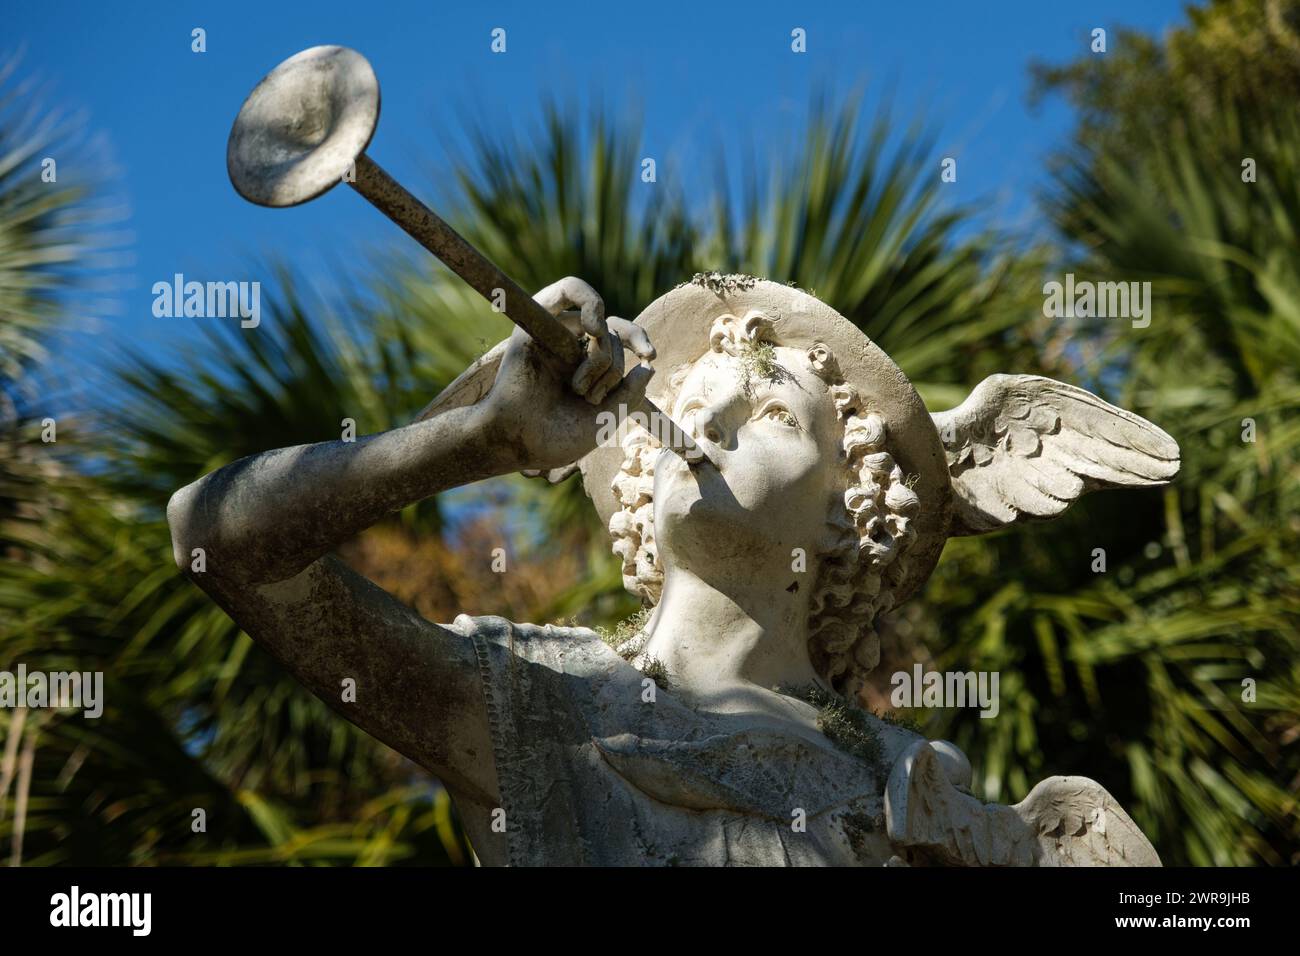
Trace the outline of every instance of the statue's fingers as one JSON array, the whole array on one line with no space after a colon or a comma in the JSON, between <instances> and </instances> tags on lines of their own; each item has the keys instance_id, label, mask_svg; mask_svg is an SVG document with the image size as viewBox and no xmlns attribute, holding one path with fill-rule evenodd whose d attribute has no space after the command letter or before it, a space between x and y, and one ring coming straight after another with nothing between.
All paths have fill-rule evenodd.
<instances>
[{"instance_id":1,"label":"statue's fingers","mask_svg":"<svg viewBox=\"0 0 1300 956\"><path fill-rule=\"evenodd\" d=\"M570 306L567 305L568 299L564 289L564 280L560 280L549 285L538 291L533 298L537 302L552 315L557 315Z\"/></svg>"},{"instance_id":2,"label":"statue's fingers","mask_svg":"<svg viewBox=\"0 0 1300 956\"><path fill-rule=\"evenodd\" d=\"M549 484L557 484L566 479L579 470L579 464L575 462L564 466L550 470L545 476Z\"/></svg>"},{"instance_id":3,"label":"statue's fingers","mask_svg":"<svg viewBox=\"0 0 1300 956\"><path fill-rule=\"evenodd\" d=\"M608 338L611 360L608 369L593 385L586 397L591 404L599 404L612 389L616 387L623 376L624 360L624 352L622 343L616 334L609 332Z\"/></svg>"},{"instance_id":4,"label":"statue's fingers","mask_svg":"<svg viewBox=\"0 0 1300 956\"><path fill-rule=\"evenodd\" d=\"M608 340L617 337L607 334L592 338L586 356L573 375L571 382L572 387L577 394L587 396L591 388L605 373L611 366L612 350Z\"/></svg>"},{"instance_id":5,"label":"statue's fingers","mask_svg":"<svg viewBox=\"0 0 1300 956\"><path fill-rule=\"evenodd\" d=\"M581 304L581 320L583 331L592 336L600 336L606 331L603 302L598 298L585 300Z\"/></svg>"},{"instance_id":6,"label":"statue's fingers","mask_svg":"<svg viewBox=\"0 0 1300 956\"><path fill-rule=\"evenodd\" d=\"M612 316L607 319L607 325L610 330L615 332L624 345L631 349L638 358L645 361L653 360L657 353L645 330L634 322L620 317Z\"/></svg>"},{"instance_id":7,"label":"statue's fingers","mask_svg":"<svg viewBox=\"0 0 1300 956\"><path fill-rule=\"evenodd\" d=\"M533 469L521 469L520 474L528 478L544 478L550 484L557 484L567 478L580 468L577 462L549 470Z\"/></svg>"},{"instance_id":8,"label":"statue's fingers","mask_svg":"<svg viewBox=\"0 0 1300 956\"><path fill-rule=\"evenodd\" d=\"M568 331L576 337L580 337L585 336L585 329L581 314L576 308L568 308L557 313L555 317L564 327Z\"/></svg>"},{"instance_id":9,"label":"statue's fingers","mask_svg":"<svg viewBox=\"0 0 1300 956\"><path fill-rule=\"evenodd\" d=\"M571 307L578 307L581 311L581 323L583 331L592 336L603 335L606 330L605 323L605 312L603 300L593 287L576 277L569 277L564 280L564 293Z\"/></svg>"}]
</instances>

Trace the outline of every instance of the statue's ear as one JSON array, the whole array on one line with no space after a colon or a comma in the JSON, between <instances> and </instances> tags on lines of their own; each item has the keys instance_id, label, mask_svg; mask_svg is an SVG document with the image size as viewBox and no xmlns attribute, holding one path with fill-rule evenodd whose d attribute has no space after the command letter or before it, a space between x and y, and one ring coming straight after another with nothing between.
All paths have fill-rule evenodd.
<instances>
[{"instance_id":1,"label":"statue's ear","mask_svg":"<svg viewBox=\"0 0 1300 956\"><path fill-rule=\"evenodd\" d=\"M1056 517L1085 492L1102 488L1159 486L1170 482L1180 467L1179 446L1169 435L1145 419L1107 403L1082 389L1039 376L995 375L984 380L958 408L932 415L944 445L956 504L950 535L983 534L1016 521Z\"/></svg>"}]
</instances>

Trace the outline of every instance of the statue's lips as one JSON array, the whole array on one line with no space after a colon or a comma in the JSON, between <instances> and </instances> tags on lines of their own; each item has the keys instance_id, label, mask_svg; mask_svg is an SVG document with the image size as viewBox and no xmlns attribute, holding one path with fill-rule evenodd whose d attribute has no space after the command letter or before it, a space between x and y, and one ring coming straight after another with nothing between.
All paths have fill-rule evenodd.
<instances>
[{"instance_id":1,"label":"statue's lips","mask_svg":"<svg viewBox=\"0 0 1300 956\"><path fill-rule=\"evenodd\" d=\"M670 449L664 448L656 460L655 465L656 472L666 472L672 469L678 470L683 473L692 475L699 482L716 480L725 483L717 466L704 454L694 460L689 460Z\"/></svg>"},{"instance_id":2,"label":"statue's lips","mask_svg":"<svg viewBox=\"0 0 1300 956\"><path fill-rule=\"evenodd\" d=\"M742 516L746 514L745 508L741 505L718 466L708 459L688 464L669 449L664 449L655 463L657 481L673 483L661 489L656 482L656 501L663 501L672 496L670 489L676 483L681 483L678 487L689 490L686 495L677 497L678 503L685 506L685 513L697 517L703 514Z\"/></svg>"}]
</instances>

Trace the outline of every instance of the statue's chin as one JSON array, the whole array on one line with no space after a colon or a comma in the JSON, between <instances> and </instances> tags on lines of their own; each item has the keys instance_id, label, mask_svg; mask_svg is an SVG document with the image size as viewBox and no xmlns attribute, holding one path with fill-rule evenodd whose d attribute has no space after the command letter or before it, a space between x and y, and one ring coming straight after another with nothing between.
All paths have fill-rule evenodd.
<instances>
[{"instance_id":1,"label":"statue's chin","mask_svg":"<svg viewBox=\"0 0 1300 956\"><path fill-rule=\"evenodd\" d=\"M716 578L721 570L725 577L747 568L753 571L755 555L763 553L773 544L766 531L772 526L761 515L748 510L733 498L700 492L688 478L686 483L673 482L663 499L655 492L655 532L661 559L665 563L696 572L707 578Z\"/></svg>"}]
</instances>

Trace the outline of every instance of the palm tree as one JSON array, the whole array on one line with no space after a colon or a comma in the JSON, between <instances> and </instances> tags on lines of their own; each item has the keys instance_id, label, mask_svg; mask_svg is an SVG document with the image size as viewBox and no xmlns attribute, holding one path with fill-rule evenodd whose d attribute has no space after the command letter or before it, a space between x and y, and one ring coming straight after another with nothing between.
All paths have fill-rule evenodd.
<instances>
[{"instance_id":1,"label":"palm tree","mask_svg":"<svg viewBox=\"0 0 1300 956\"><path fill-rule=\"evenodd\" d=\"M336 343L308 322L287 279L284 299L272 305L268 335L220 343L239 364L230 378L208 358L169 373L138 359L120 370L127 403L96 421L95 432L117 437L110 449L85 440L79 451L98 457L94 478L72 472L51 483L40 522L12 522L4 536L21 558L3 566L6 658L24 661L30 669L104 671L107 703L103 717L93 721L56 711L41 727L26 840L30 862L314 861L382 862L468 858L444 799L404 761L328 712L262 655L226 616L175 574L162 510L171 489L195 475L249 451L261 440L280 444L327 435L328 408L310 396L333 395L359 418L382 406L363 384L379 381L374 365L362 365L357 343ZM169 404L184 416L161 414Z\"/></svg>"},{"instance_id":2,"label":"palm tree","mask_svg":"<svg viewBox=\"0 0 1300 956\"><path fill-rule=\"evenodd\" d=\"M173 572L162 509L171 490L222 464L265 448L337 437L344 417L364 433L400 424L509 327L442 271L409 259L377 281L342 285L337 302L305 301L289 271L273 269L275 296L257 336L231 329L213 331L177 366L131 357L116 372L126 398L97 421L116 441L96 447L94 476L73 472L60 482L39 527L17 523L5 529L24 557L4 566L6 607L17 625L5 648L34 666L94 666L108 673L111 705L98 723L56 719L42 733L34 803L43 808L27 822L29 861L382 861L466 857L463 841L419 774L329 712L279 671L224 614ZM633 314L660 291L706 267L779 269L809 285L835 273L832 244L777 262L758 264L762 243L689 220L680 195L639 203L633 192L637 137L599 115L586 124L553 108L547 112L541 153L480 133L459 172L458 221L468 236L526 285L539 286L563 274L581 274L598 284L613 310ZM881 321L880 334L911 328L932 339L918 355L973 348L1006 321L997 312L1004 266L987 271L989 249L979 240L947 247L946 237L960 216L932 216L933 190L920 189L901 157L886 166L887 125L877 123L870 143L860 144L847 106L836 120L816 116L814 140L795 167L803 178L847 175L857 155L821 169L827 144L864 155L847 205L833 188L814 205L785 205L782 216L825 215L840 222L848 268L864 270L849 310ZM575 483L552 490L507 480L499 500L539 516L522 531L568 526L567 537L531 548L552 569L558 551L585 554L558 582L576 585L561 594L552 575L518 575L505 607L469 566L466 522L449 521L446 501L426 503L361 537L344 555L432 617L467 607L535 619L580 608L593 623L615 619L630 608L602 540L594 536ZM336 313L367 313L364 333L348 333ZM194 810L205 810L207 831L194 832ZM79 827L72 807L91 807Z\"/></svg>"},{"instance_id":3,"label":"palm tree","mask_svg":"<svg viewBox=\"0 0 1300 956\"><path fill-rule=\"evenodd\" d=\"M1156 279L1157 294L1178 297L1155 333L1116 339L1113 328L1052 323L1040 314L1045 252L976 234L964 243L954 241L967 212L940 208L923 135L895 139L884 116L860 136L852 102L839 112L815 109L804 149L774 166L768 184L720 182L712 220L694 224L696 249L708 250L691 268L747 271L797 283L829 301L890 351L936 410L960 399L984 374L1009 369L1081 382L1171 428L1187 448L1183 478L1169 492L1089 498L1053 527L953 542L922 602L897 614L886 632L887 662L1001 672L1005 716L991 723L960 714L912 714L932 736L952 736L973 756L983 797L1014 802L1046 774L1085 772L1102 780L1133 813L1171 863L1282 863L1296 852L1295 759L1285 749L1296 733L1296 600L1287 554L1294 553L1294 502L1276 498L1281 488L1295 488L1294 428L1280 414L1294 405L1295 284L1275 249L1294 247L1297 132L1292 126L1254 126L1252 140L1272 171L1247 209L1236 176L1246 145L1229 137L1218 152L1205 148L1223 130L1203 128L1203 142L1170 149L1162 182L1124 180L1118 165L1080 201L1079 170L1064 173L1054 210L1062 232L1052 264L1104 276ZM515 149L485 150L496 172L475 189L463 229L486 245L504 220L530 257L521 262L500 242L492 251L505 268L541 278L565 272L610 275L609 263L574 256L590 243L565 241L549 271L537 271L549 225L527 194L541 181L563 197L559 209L579 210L606 194L597 175L584 198L574 172L550 184L546 165ZM617 571L593 557L591 580L555 604L565 614L619 607ZM582 504L574 481L553 496L554 525L570 527ZM1238 439L1240 420L1250 414L1268 425L1269 457ZM1266 400L1232 385L1248 367L1275 384ZM883 666L870 702L886 707L889 666ZM1239 263L1241 249L1253 250L1246 273L1229 280L1225 264ZM1241 681L1253 675L1263 689L1252 703L1243 702ZM1106 549L1109 571L1098 577L1090 560L1097 546ZM1242 536L1241 522L1259 509L1253 539ZM1190 387L1187 368L1199 369L1203 380ZM588 527L595 555L604 537ZM1084 244L1092 258L1070 260Z\"/></svg>"},{"instance_id":4,"label":"palm tree","mask_svg":"<svg viewBox=\"0 0 1300 956\"><path fill-rule=\"evenodd\" d=\"M1172 862L1277 861L1296 845L1283 813L1296 674L1260 677L1259 710L1223 700L1245 668L1294 658L1295 577L1285 566L1294 429L1279 413L1293 400L1280 344L1238 343L1238 357L1219 361L1220 338L1255 335L1291 279L1262 246L1235 282L1256 294L1213 305L1228 237L1207 232L1182 280L1184 318L1143 338L1110 342L1106 329L1054 328L1039 312L1046 251L975 227L971 210L946 206L925 131L896 132L887 112L862 125L860 99L838 105L815 104L797 144L739 184L722 171L693 216L684 189L638 182L639 137L634 123L548 106L535 138L476 129L443 197L459 229L526 288L574 273L594 283L614 314L634 315L654 297L699 270L748 271L809 288L863 328L899 361L934 409L959 401L984 374L1012 369L1093 383L1172 427L1189 451L1186 478L1168 495L1088 499L1061 528L953 542L925 596L886 622L887 660L1002 672L1004 718L982 723L958 714L914 715L932 736L952 736L971 754L985 798L1016 799L1047 772L1085 772L1107 783ZM237 457L268 448L338 437L345 417L362 433L402 424L468 363L508 331L505 321L430 261L404 255L362 280L342 269L334 292L308 297L290 270L260 267L274 293L258 333L218 328L175 364L130 357L116 371L126 399L94 422L115 440L73 445L94 466L64 470L43 497L40 521L20 516L0 524L6 558L0 566L0 649L31 667L105 670L110 704L100 722L50 717L33 746L25 861L363 863L466 861L469 854L441 792L420 772L344 722L285 676L224 614L175 573L162 509L171 490ZM491 520L454 493L412 508L346 546L344 557L435 620L460 610L609 625L634 608L575 480L556 486L503 478L487 489ZM1089 219L1075 211L1056 255L1100 234L1089 267L1133 269L1138 225L1169 210L1118 201L1126 187L1117 175L1102 184L1113 200ZM1194 442L1246 408L1267 425L1268 451ZM504 595L482 568L500 517L519 556ZM1100 541L1110 556L1108 576L1092 576L1086 557ZM1239 389L1267 364L1268 401ZM1276 162L1300 141L1280 126ZM1224 186L1215 214L1242 216ZM0 840L15 837L11 799L0 825ZM1284 204L1270 241L1300 212ZM1206 382L1187 388L1185 367L1201 368ZM1258 208L1234 236L1263 227ZM1203 164L1197 183L1217 183Z\"/></svg>"},{"instance_id":5,"label":"palm tree","mask_svg":"<svg viewBox=\"0 0 1300 956\"><path fill-rule=\"evenodd\" d=\"M746 272L797 284L830 302L895 356L931 403L955 402L965 394L959 383L993 370L988 350L1009 348L1005 332L1033 318L1037 254L979 230L955 239L973 220L973 210L947 208L938 187L938 156L919 124L898 135L887 108L861 129L862 97L848 96L836 107L823 95L812 104L800 144L739 184L730 180L723 164L714 184L691 182L691 192L711 185L704 215L688 215L684 171L669 170L651 187L633 175L642 154L639 133L630 123L616 124L598 110L583 123L578 112L548 107L539 131L491 133L479 128L456 171L457 190L446 197L462 233L526 286L539 287L567 273L584 277L600 291L611 314L635 315L654 298L700 271ZM560 553L581 550L586 556L587 575L542 610L545 616L607 625L635 609L577 479L551 489L521 488L521 504L537 502L540 521Z\"/></svg>"},{"instance_id":6,"label":"palm tree","mask_svg":"<svg viewBox=\"0 0 1300 956\"><path fill-rule=\"evenodd\" d=\"M37 413L42 383L37 379L49 344L74 311L85 276L84 262L101 240L102 211L90 200L88 184L60 181L56 157L64 157L79 140L79 126L42 111L33 100L30 81L21 81L17 57L0 62L0 530L0 560L6 570L30 581L45 572L32 552L7 532L14 527L37 531L51 510L43 489L67 473L62 447L57 444L58 431L48 432ZM23 834L42 808L39 796L33 793L37 747L42 722L25 710L0 710L0 836L8 835L12 860L21 860ZM18 618L0 612L0 666L11 667L29 639ZM3 573L0 579L6 585L0 606L7 611L16 582Z\"/></svg>"},{"instance_id":7,"label":"palm tree","mask_svg":"<svg viewBox=\"0 0 1300 956\"><path fill-rule=\"evenodd\" d=\"M1131 578L1096 582L1072 602L1045 609L1044 631L1067 636L1066 618L1090 624L1085 642L1063 642L1068 662L1090 671L1095 698L1091 726L1109 729L1116 719L1141 729L1147 746L1123 748L1142 818L1185 863L1295 863L1300 847L1296 792L1300 763L1294 748L1300 710L1300 600L1293 558L1300 540L1300 429L1291 413L1300 402L1300 260L1294 240L1300 221L1300 124L1281 108L1225 102L1212 118L1186 117L1135 168L1085 153L1063 172L1054 212L1089 252L1070 269L1152 282L1157 310L1149 328L1113 334L1095 374L1124 381L1123 395L1178 435L1184 450L1183 476L1139 522L1150 542L1131 564ZM1109 707L1103 668L1141 685L1143 706ZM1258 176L1247 182L1242 157L1252 157Z\"/></svg>"}]
</instances>

